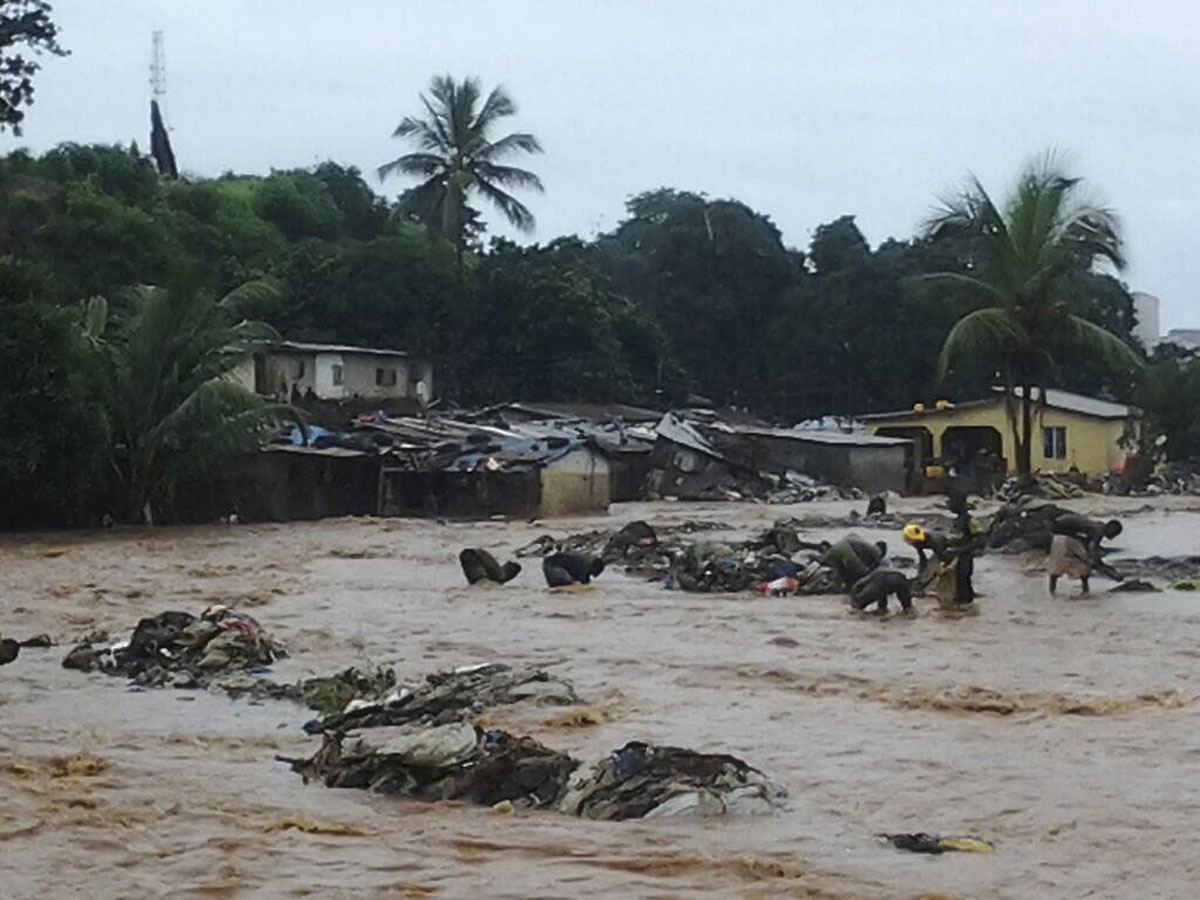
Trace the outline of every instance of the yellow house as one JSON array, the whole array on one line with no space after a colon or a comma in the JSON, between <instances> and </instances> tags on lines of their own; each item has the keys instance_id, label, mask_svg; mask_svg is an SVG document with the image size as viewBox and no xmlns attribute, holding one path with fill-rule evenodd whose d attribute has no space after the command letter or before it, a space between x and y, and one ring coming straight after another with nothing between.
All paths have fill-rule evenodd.
<instances>
[{"instance_id":1,"label":"yellow house","mask_svg":"<svg viewBox=\"0 0 1200 900\"><path fill-rule=\"evenodd\" d=\"M1033 469L1064 474L1073 467L1086 474L1103 474L1122 467L1127 451L1119 445L1127 430L1135 427L1140 414L1134 407L1049 388L1043 405L1035 391L1034 428L1032 458ZM919 404L906 411L861 416L870 431L876 435L909 438L917 442L923 463L939 460L949 464L961 463L984 455L1003 460L1010 471L1016 468L1015 439L1003 388L994 388L994 397L955 404L941 401L928 407ZM1019 414L1019 399L1014 405Z\"/></svg>"}]
</instances>

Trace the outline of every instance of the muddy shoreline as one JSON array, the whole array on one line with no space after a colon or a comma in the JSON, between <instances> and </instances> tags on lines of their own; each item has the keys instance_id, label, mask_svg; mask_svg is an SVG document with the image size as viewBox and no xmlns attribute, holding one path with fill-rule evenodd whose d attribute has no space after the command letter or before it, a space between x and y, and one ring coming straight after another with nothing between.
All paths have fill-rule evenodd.
<instances>
[{"instance_id":1,"label":"muddy shoreline","mask_svg":"<svg viewBox=\"0 0 1200 900\"><path fill-rule=\"evenodd\" d=\"M1200 644L1200 596L1170 589L1157 595L1110 594L1100 578L1092 599L1048 598L1034 558L989 555L978 561L979 617L863 621L834 598L683 594L614 571L585 594L550 595L533 569L508 586L479 590L462 586L455 556L467 544L512 551L539 536L614 527L636 517L667 525L691 519L721 521L730 537L749 536L783 515L843 517L862 504L835 501L791 506L662 503L618 505L605 517L537 523L448 524L395 519L8 536L0 539L0 629L13 638L42 633L66 642L91 629L119 630L144 615L223 602L245 610L285 641L291 656L272 668L282 681L359 666L393 665L402 680L453 666L496 661L552 666L604 712L580 725L536 709L497 709L493 721L589 759L630 740L652 740L741 756L787 784L789 807L777 816L740 821L600 823L536 814L499 815L458 804L425 804L301 784L274 756L312 752L299 706L192 691L131 690L120 680L61 669L62 647L28 651L0 672L1 875L9 896L88 895L352 896L357 895L564 897L595 895L894 897L1190 896L1200 870L1188 850L1200 765L1195 670ZM1196 498L1086 498L1063 505L1126 518L1115 558L1200 553ZM996 842L996 854L920 858L878 844L875 833L901 830L976 833ZM893 508L916 516L937 512L936 499L908 499ZM896 554L907 554L893 530L879 532ZM49 759L101 760L55 769ZM818 540L840 529L813 528Z\"/></svg>"}]
</instances>

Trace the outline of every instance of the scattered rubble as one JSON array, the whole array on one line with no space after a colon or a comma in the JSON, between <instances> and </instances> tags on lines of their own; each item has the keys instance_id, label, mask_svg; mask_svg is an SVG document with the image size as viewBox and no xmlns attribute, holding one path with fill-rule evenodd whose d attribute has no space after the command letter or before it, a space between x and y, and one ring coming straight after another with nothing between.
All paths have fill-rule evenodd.
<instances>
[{"instance_id":1,"label":"scattered rubble","mask_svg":"<svg viewBox=\"0 0 1200 900\"><path fill-rule=\"evenodd\" d=\"M580 762L564 752L554 750L527 736L515 736L503 730L487 730L465 721L417 729L401 726L382 726L344 733L326 732L321 748L309 759L281 758L306 780L319 780L328 787L355 788L425 800L461 800L486 805L508 804L525 809L554 809L579 817L609 820L664 817L768 814L781 806L788 792L739 758L632 741L572 780Z\"/></svg>"},{"instance_id":2,"label":"scattered rubble","mask_svg":"<svg viewBox=\"0 0 1200 900\"><path fill-rule=\"evenodd\" d=\"M318 779L328 787L356 788L426 800L462 800L491 806L506 801L525 808L549 808L564 790L570 774L579 763L565 753L555 751L528 737L517 737L500 730L485 730L467 722L456 722L415 731L396 726L375 727L351 734L327 733L318 752L308 760L283 759L306 780Z\"/></svg>"},{"instance_id":3,"label":"scattered rubble","mask_svg":"<svg viewBox=\"0 0 1200 900\"><path fill-rule=\"evenodd\" d=\"M373 672L364 672L353 666L334 675L306 679L290 684L281 684L268 678L248 675L235 675L221 680L217 686L234 698L246 696L256 699L283 699L296 701L324 715L332 716L340 713L355 701L369 702L384 695L396 685L395 670L380 667Z\"/></svg>"},{"instance_id":4,"label":"scattered rubble","mask_svg":"<svg viewBox=\"0 0 1200 900\"><path fill-rule=\"evenodd\" d=\"M1165 583L1177 590L1189 590L1188 583L1200 581L1200 556L1190 554L1189 556L1167 557L1157 556L1123 559L1114 562L1113 566L1127 579L1151 580Z\"/></svg>"},{"instance_id":5,"label":"scattered rubble","mask_svg":"<svg viewBox=\"0 0 1200 900\"><path fill-rule=\"evenodd\" d=\"M1084 496L1085 491L1079 484L1056 475L1044 473L1037 473L1030 477L1012 476L1005 480L996 493L997 498L1003 501L1012 501L1024 497L1036 497L1055 500L1078 498ZM1101 487L1097 484L1093 486L1098 491Z\"/></svg>"},{"instance_id":6,"label":"scattered rubble","mask_svg":"<svg viewBox=\"0 0 1200 900\"><path fill-rule=\"evenodd\" d=\"M723 754L706 754L683 748L630 742L573 780L557 807L565 813L591 819L610 820L688 816L753 815L770 813L782 805L788 793L783 787L773 783L761 772L736 757Z\"/></svg>"},{"instance_id":7,"label":"scattered rubble","mask_svg":"<svg viewBox=\"0 0 1200 900\"><path fill-rule=\"evenodd\" d=\"M169 611L140 620L130 636L114 640L105 632L93 632L73 647L62 663L65 668L92 671L129 678L137 685L151 687L170 685L178 687L205 687L218 675L268 665L286 654L282 646L267 635L251 616L213 605L198 617L186 612Z\"/></svg>"},{"instance_id":8,"label":"scattered rubble","mask_svg":"<svg viewBox=\"0 0 1200 900\"><path fill-rule=\"evenodd\" d=\"M376 699L355 701L341 711L325 718L308 730L315 731L344 732L351 729L414 724L439 725L466 720L490 708L531 700L540 704L566 706L577 704L580 700L569 682L556 678L543 669L532 667L513 668L504 664L497 663L466 667L426 676L426 682L414 688L401 688Z\"/></svg>"}]
</instances>

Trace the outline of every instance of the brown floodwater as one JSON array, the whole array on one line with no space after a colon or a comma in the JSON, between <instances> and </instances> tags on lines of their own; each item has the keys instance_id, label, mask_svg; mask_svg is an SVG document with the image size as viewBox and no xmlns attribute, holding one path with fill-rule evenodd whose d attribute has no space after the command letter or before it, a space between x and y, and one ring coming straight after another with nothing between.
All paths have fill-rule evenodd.
<instances>
[{"instance_id":1,"label":"brown floodwater","mask_svg":"<svg viewBox=\"0 0 1200 900\"><path fill-rule=\"evenodd\" d=\"M596 709L579 728L537 707L497 710L489 719L592 761L633 738L737 754L789 787L788 808L777 816L723 821L589 822L549 813L507 814L456 804L425 804L305 784L273 756L308 754L317 744L298 727L311 713L287 702L231 701L218 693L129 689L123 680L61 669L65 647L27 651L0 672L0 878L5 897L96 896L729 897L1192 897L1200 876L1192 835L1200 813L1200 718L1197 714L1200 594L1112 594L1098 577L1093 598L1049 597L1035 558L989 554L977 563L978 617L940 619L925 600L918 618L866 619L850 614L839 598L687 595L609 571L590 592L550 594L534 564L513 584L480 590L463 587L455 555L467 544L508 552L540 534L613 527L631 519L720 521L733 535L754 532L780 515L847 512L853 504L756 505L659 503L615 506L609 516L534 524L356 520L24 536L0 540L0 630L17 639L45 631L64 643L95 627L121 631L144 615L226 601L255 615L293 654L274 669L281 681L356 665L393 664L402 680L458 665L497 660L553 664ZM1124 555L1200 553L1200 501L1183 497L1134 502L1093 497L1074 505L1125 516ZM995 843L995 854L912 855L881 844L874 835L885 830L974 834ZM894 503L898 511L930 510L934 500ZM906 553L895 532L880 532L898 554Z\"/></svg>"}]
</instances>

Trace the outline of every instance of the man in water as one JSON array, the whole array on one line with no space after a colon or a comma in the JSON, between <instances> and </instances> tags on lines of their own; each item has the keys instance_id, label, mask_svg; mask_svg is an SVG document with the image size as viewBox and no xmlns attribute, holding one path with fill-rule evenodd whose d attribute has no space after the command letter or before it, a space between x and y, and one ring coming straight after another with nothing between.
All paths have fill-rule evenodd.
<instances>
[{"instance_id":1,"label":"man in water","mask_svg":"<svg viewBox=\"0 0 1200 900\"><path fill-rule=\"evenodd\" d=\"M831 545L821 557L821 563L835 571L845 590L850 590L856 582L878 567L887 553L887 544L881 541L872 544L852 533Z\"/></svg>"},{"instance_id":2,"label":"man in water","mask_svg":"<svg viewBox=\"0 0 1200 900\"><path fill-rule=\"evenodd\" d=\"M1101 522L1076 513L1065 513L1056 517L1051 524L1052 536L1048 564L1050 593L1055 594L1059 577L1064 576L1080 578L1082 594L1089 594L1089 578L1094 569L1118 581L1122 580L1120 574L1104 563L1101 557L1101 541L1106 538L1112 539L1120 535L1124 527L1116 520Z\"/></svg>"},{"instance_id":3,"label":"man in water","mask_svg":"<svg viewBox=\"0 0 1200 900\"><path fill-rule=\"evenodd\" d=\"M851 605L858 610L865 610L873 604L877 604L876 615L886 615L889 596L895 595L905 613L910 613L912 609L910 581L898 570L879 567L856 581L851 590L850 597Z\"/></svg>"},{"instance_id":4,"label":"man in water","mask_svg":"<svg viewBox=\"0 0 1200 900\"><path fill-rule=\"evenodd\" d=\"M591 579L600 575L606 566L601 558L570 552L559 552L545 557L543 561L543 573L548 586L552 588L573 585L588 585Z\"/></svg>"},{"instance_id":5,"label":"man in water","mask_svg":"<svg viewBox=\"0 0 1200 900\"><path fill-rule=\"evenodd\" d=\"M0 640L0 665L11 663L17 658L20 649L20 645L18 641L11 639Z\"/></svg>"},{"instance_id":6,"label":"man in water","mask_svg":"<svg viewBox=\"0 0 1200 900\"><path fill-rule=\"evenodd\" d=\"M478 548L467 548L460 552L459 559L463 572L469 584L473 585L485 581L502 584L512 580L521 570L521 566L517 563L509 561L501 567L488 551Z\"/></svg>"}]
</instances>

